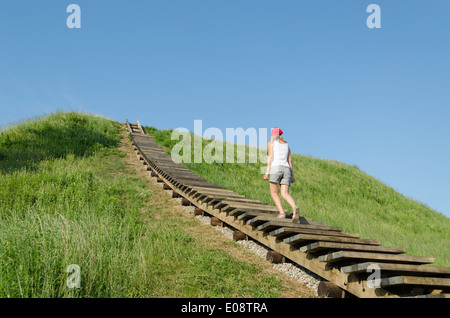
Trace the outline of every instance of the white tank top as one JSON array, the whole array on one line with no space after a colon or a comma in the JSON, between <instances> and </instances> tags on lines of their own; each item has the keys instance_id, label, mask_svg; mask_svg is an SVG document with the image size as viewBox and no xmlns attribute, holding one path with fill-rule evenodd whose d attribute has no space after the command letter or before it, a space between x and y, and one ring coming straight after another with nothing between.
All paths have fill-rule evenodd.
<instances>
[{"instance_id":1,"label":"white tank top","mask_svg":"<svg viewBox=\"0 0 450 318\"><path fill-rule=\"evenodd\" d=\"M278 142L279 141L275 140L272 145L272 150L273 158L272 162L271 167L280 165L281 166L285 166L290 167L288 160L289 150L289 148L288 143L283 144Z\"/></svg>"}]
</instances>

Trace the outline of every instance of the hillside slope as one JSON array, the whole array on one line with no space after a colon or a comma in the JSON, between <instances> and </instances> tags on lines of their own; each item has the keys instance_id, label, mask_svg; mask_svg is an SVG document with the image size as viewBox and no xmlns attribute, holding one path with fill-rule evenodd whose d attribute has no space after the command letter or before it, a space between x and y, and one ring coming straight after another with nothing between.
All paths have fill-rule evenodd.
<instances>
[{"instance_id":1,"label":"hillside slope","mask_svg":"<svg viewBox=\"0 0 450 318\"><path fill-rule=\"evenodd\" d=\"M180 207L156 185L151 186L151 180L137 174L126 153L118 148L123 140L122 148L131 148L124 136L124 126L105 118L86 114L70 112L53 114L24 122L0 132L0 297L223 297L307 297L313 294L303 286L273 273L271 268L255 261L256 257L245 256L245 260L234 256L244 254L234 242L224 242L215 236L213 244L208 242L209 235L201 236L194 233L210 233L207 227L196 220L183 214ZM70 265L78 265L80 269L80 288L69 288L66 281L75 273ZM142 168L134 156L130 159Z\"/></svg>"},{"instance_id":2,"label":"hillside slope","mask_svg":"<svg viewBox=\"0 0 450 318\"><path fill-rule=\"evenodd\" d=\"M408 255L435 257L435 265L450 266L450 219L426 206L406 197L355 167L336 161L319 159L294 153L293 158L295 182L289 191L301 208L301 215L312 218L317 221L325 222L329 225L342 227L345 232L359 232L362 238L382 240L383 246L405 247ZM248 158L245 163L188 163L184 164L208 181L246 196L273 205L270 195L268 181L263 180L263 176L260 172L266 165L261 163L248 163ZM153 127L145 127L147 133L151 134L155 139L168 153L179 140L171 140L172 130L159 130ZM211 140L203 140L203 148L209 144ZM224 155L226 147L231 146L227 143L224 147ZM288 205L284 203L284 207L288 210ZM192 162L194 153L192 148ZM247 146L247 157L249 151Z\"/></svg>"}]
</instances>

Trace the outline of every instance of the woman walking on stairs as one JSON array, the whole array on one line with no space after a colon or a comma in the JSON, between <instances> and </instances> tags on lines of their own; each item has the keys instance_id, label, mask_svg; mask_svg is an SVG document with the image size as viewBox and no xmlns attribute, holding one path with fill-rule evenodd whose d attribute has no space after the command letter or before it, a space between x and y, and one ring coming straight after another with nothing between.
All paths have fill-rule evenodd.
<instances>
[{"instance_id":1,"label":"woman walking on stairs","mask_svg":"<svg viewBox=\"0 0 450 318\"><path fill-rule=\"evenodd\" d=\"M291 154L288 143L282 138L283 131L277 127L274 127L271 132L271 139L268 145L268 155L266 172L263 179L270 181L270 190L272 198L279 212L278 218L285 218L285 213L278 193L281 186L281 197L290 205L293 210L292 222L299 223L299 209L296 205L294 200L289 193L289 187L295 180L293 173ZM269 179L269 173L270 175L270 180Z\"/></svg>"}]
</instances>

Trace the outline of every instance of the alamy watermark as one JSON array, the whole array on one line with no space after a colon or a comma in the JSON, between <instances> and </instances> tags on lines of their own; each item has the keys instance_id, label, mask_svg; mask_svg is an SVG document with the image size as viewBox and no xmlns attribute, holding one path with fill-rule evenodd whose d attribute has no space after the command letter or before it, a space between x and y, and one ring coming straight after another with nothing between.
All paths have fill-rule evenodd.
<instances>
[{"instance_id":1,"label":"alamy watermark","mask_svg":"<svg viewBox=\"0 0 450 318\"><path fill-rule=\"evenodd\" d=\"M366 24L368 28L372 29L376 28L377 29L381 28L381 9L379 5L375 4L371 4L367 7L366 12L368 13L372 13L367 17L366 22Z\"/></svg>"},{"instance_id":2,"label":"alamy watermark","mask_svg":"<svg viewBox=\"0 0 450 318\"><path fill-rule=\"evenodd\" d=\"M74 29L72 28L80 29L81 27L81 9L79 5L75 4L71 4L67 7L66 12L68 13L72 13L67 17L66 22L66 24L69 29Z\"/></svg>"},{"instance_id":3,"label":"alamy watermark","mask_svg":"<svg viewBox=\"0 0 450 318\"><path fill-rule=\"evenodd\" d=\"M263 163L267 163L267 148L268 140L267 136L268 128L257 128L251 127L244 130L243 128L226 128L224 133L219 128L211 127L203 131L203 124L202 120L194 120L194 134L190 133L186 128L177 128L172 132L171 139L180 141L171 149L171 156L173 161L177 163L192 163L192 157L194 163L255 163L259 162ZM204 139L208 139L209 143L203 148L203 143ZM249 143L248 147L245 143L247 139ZM236 139L236 144L233 143Z\"/></svg>"},{"instance_id":4,"label":"alamy watermark","mask_svg":"<svg viewBox=\"0 0 450 318\"><path fill-rule=\"evenodd\" d=\"M66 10L67 13L70 13L66 20L66 24L69 29L81 29L81 9L79 5L75 4L69 4ZM367 17L366 22L367 27L371 29L377 29L381 28L381 7L377 4L371 4L366 7L366 12L371 14Z\"/></svg>"},{"instance_id":5,"label":"alamy watermark","mask_svg":"<svg viewBox=\"0 0 450 318\"><path fill-rule=\"evenodd\" d=\"M368 276L367 281L367 283L368 287L373 288L379 288L381 285L381 270L379 265L377 264L369 264L366 270L367 273L372 273Z\"/></svg>"},{"instance_id":6,"label":"alamy watermark","mask_svg":"<svg viewBox=\"0 0 450 318\"><path fill-rule=\"evenodd\" d=\"M79 265L75 264L72 264L68 266L67 265L66 272L71 274L69 275L68 275L66 283L67 287L71 289L76 288L81 288L81 269Z\"/></svg>"}]
</instances>

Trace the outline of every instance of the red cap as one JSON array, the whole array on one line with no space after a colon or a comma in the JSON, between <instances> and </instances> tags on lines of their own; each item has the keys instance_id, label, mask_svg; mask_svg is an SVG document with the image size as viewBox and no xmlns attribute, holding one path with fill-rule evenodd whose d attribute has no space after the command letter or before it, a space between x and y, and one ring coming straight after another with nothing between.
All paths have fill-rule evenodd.
<instances>
[{"instance_id":1,"label":"red cap","mask_svg":"<svg viewBox=\"0 0 450 318\"><path fill-rule=\"evenodd\" d=\"M280 128L276 127L274 128L273 128L271 132L271 136L279 136L283 134L283 132Z\"/></svg>"}]
</instances>

